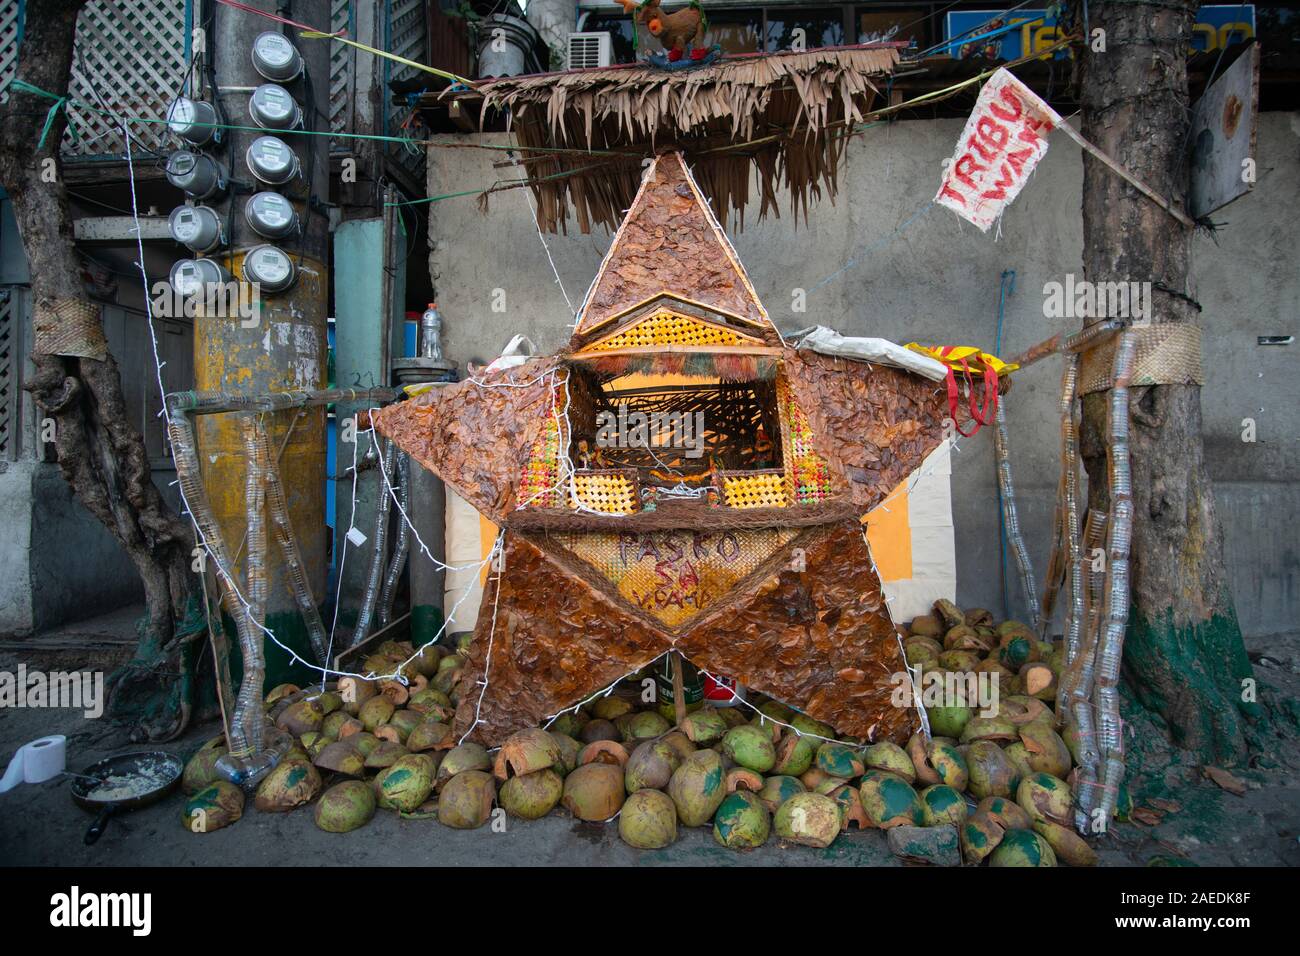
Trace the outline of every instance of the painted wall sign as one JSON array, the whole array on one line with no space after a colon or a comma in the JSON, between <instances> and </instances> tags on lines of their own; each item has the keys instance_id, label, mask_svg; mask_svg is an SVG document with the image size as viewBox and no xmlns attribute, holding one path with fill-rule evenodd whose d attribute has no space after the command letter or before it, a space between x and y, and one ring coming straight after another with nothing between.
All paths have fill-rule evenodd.
<instances>
[{"instance_id":1,"label":"painted wall sign","mask_svg":"<svg viewBox=\"0 0 1300 956\"><path fill-rule=\"evenodd\" d=\"M935 201L986 231L1021 190L1048 147L1046 136L1062 122L1059 115L1007 70L999 69L984 86L963 131L952 158L948 163Z\"/></svg>"},{"instance_id":2,"label":"painted wall sign","mask_svg":"<svg viewBox=\"0 0 1300 956\"><path fill-rule=\"evenodd\" d=\"M945 19L945 38L978 37L1004 26L1019 24L1019 28L999 35L952 46L948 52L958 58L980 57L995 60L1012 60L1048 47L1064 37L1058 26L1056 16L1045 9L1021 9L1012 13L994 10L966 10L949 12ZM1193 29L1193 48L1199 52L1222 49L1232 43L1254 38L1256 29L1255 6L1251 5L1208 5L1200 7Z\"/></svg>"}]
</instances>

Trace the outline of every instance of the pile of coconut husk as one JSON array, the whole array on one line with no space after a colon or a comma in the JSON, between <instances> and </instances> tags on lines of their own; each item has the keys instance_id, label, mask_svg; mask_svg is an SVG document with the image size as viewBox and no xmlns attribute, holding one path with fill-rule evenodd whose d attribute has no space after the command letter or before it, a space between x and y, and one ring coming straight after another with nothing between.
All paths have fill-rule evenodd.
<instances>
[{"instance_id":1,"label":"pile of coconut husk","mask_svg":"<svg viewBox=\"0 0 1300 956\"><path fill-rule=\"evenodd\" d=\"M776 211L778 190L789 189L792 212L806 216L810 198L835 195L838 171L852 127L869 112L884 80L898 63L898 51L890 46L859 46L736 57L692 70L670 71L635 65L496 79L479 85L485 109L508 110L519 142L534 186L539 224L547 231L566 229L570 205L584 233L597 223L615 229L636 193L643 172L641 158L670 147L682 150L722 224L741 228L752 182L758 180L761 216Z\"/></svg>"},{"instance_id":2,"label":"pile of coconut husk","mask_svg":"<svg viewBox=\"0 0 1300 956\"><path fill-rule=\"evenodd\" d=\"M316 825L330 832L347 832L368 823L379 807L415 817L436 816L437 803L430 800L455 773L481 767L470 747L451 754L455 744L450 727L464 655L430 642L417 653L411 643L388 641L362 662L363 673L401 676L378 679L343 677L338 682L304 689L285 683L266 694L267 732L288 744L273 770L256 784L254 806L264 812L286 812L315 801ZM189 797L181 821L194 832L208 832L237 821L244 810L244 791L220 778L215 763L226 750L224 736L206 742L187 764L181 783Z\"/></svg>"},{"instance_id":3,"label":"pile of coconut husk","mask_svg":"<svg viewBox=\"0 0 1300 956\"><path fill-rule=\"evenodd\" d=\"M430 644L418 654L405 642L386 642L364 664L369 673L390 673L400 664L405 682L345 679L329 690L278 687L267 696L268 718L295 743L257 788L255 806L266 812L291 810L315 800L315 821L324 831L343 832L362 827L379 808L465 830L486 826L498 811L518 820L534 820L553 812L616 826L624 843L651 850L674 844L681 827L709 827L717 843L736 850L757 847L770 840L827 848L849 830L884 829L892 852L911 861L1009 866L1093 865L1096 854L1071 827L1075 810L1070 781L1076 741L1058 732L1052 704L1063 654L1016 620L995 625L987 610L960 610L945 600L903 630L909 664L921 667L920 691L932 737L919 732L904 746L837 736L833 728L758 694L745 705L695 708L678 724L670 702L643 703L644 674L635 675L614 691L555 718L548 727L519 730L492 754L477 743L457 744L450 729L466 648L450 653ZM219 737L200 750L185 769L186 825L198 833L235 821L244 807L241 790L216 778L215 761L225 749ZM935 678L981 676L999 687L997 700L928 696ZM902 683L898 706L914 706L911 686ZM201 808L204 828L193 825Z\"/></svg>"}]
</instances>

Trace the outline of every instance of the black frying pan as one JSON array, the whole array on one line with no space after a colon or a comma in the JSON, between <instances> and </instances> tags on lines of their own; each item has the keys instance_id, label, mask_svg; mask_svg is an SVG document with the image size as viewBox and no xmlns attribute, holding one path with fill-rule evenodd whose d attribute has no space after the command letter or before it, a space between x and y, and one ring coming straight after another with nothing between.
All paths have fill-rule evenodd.
<instances>
[{"instance_id":1,"label":"black frying pan","mask_svg":"<svg viewBox=\"0 0 1300 956\"><path fill-rule=\"evenodd\" d=\"M177 786L185 766L179 758L171 754L159 751L129 753L106 758L86 768L80 776L73 777L71 784L72 798L79 806L98 815L84 836L84 844L93 845L103 833L110 819L116 812L133 810L156 802ZM129 796L114 797L110 795L118 783L138 781ZM96 791L104 791L104 798L95 799ZM107 781L111 778L114 783L106 784L95 781Z\"/></svg>"}]
</instances>

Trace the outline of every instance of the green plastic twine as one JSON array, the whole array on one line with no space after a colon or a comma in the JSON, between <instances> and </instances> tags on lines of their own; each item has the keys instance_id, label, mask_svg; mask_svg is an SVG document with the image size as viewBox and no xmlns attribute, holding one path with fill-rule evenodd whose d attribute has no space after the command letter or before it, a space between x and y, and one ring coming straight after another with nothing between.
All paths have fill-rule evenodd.
<instances>
[{"instance_id":1,"label":"green plastic twine","mask_svg":"<svg viewBox=\"0 0 1300 956\"><path fill-rule=\"evenodd\" d=\"M66 95L60 96L28 83L15 77L10 84L10 89L43 97L55 101L48 111L38 143L37 150L43 149L58 112L61 109L66 108L69 99Z\"/></svg>"}]
</instances>

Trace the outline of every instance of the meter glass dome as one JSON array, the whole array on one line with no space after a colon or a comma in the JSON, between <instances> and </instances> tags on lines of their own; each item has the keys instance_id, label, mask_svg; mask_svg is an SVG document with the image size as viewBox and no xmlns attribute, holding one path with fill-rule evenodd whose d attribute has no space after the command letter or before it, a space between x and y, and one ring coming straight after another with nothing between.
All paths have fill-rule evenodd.
<instances>
[{"instance_id":1,"label":"meter glass dome","mask_svg":"<svg viewBox=\"0 0 1300 956\"><path fill-rule=\"evenodd\" d=\"M264 128L277 129L292 129L300 125L302 117L301 110L291 95L281 86L269 83L258 87L253 93L250 100L250 114L256 124Z\"/></svg>"},{"instance_id":2,"label":"meter glass dome","mask_svg":"<svg viewBox=\"0 0 1300 956\"><path fill-rule=\"evenodd\" d=\"M225 271L216 263L207 259L194 259L192 260L180 260L173 265L170 271L170 282L175 291L184 298L203 292L206 286L223 282L226 277Z\"/></svg>"},{"instance_id":3,"label":"meter glass dome","mask_svg":"<svg viewBox=\"0 0 1300 956\"><path fill-rule=\"evenodd\" d=\"M245 206L245 216L251 228L260 235L267 238L280 239L288 236L298 231L298 216L292 204L286 197L274 192L259 192L250 197Z\"/></svg>"},{"instance_id":4,"label":"meter glass dome","mask_svg":"<svg viewBox=\"0 0 1300 956\"><path fill-rule=\"evenodd\" d=\"M284 184L296 176L299 170L299 163L296 154L285 142L274 136L257 137L249 147L246 156L248 166L253 175L263 182L273 185Z\"/></svg>"},{"instance_id":5,"label":"meter glass dome","mask_svg":"<svg viewBox=\"0 0 1300 956\"><path fill-rule=\"evenodd\" d=\"M211 104L183 97L179 97L170 104L167 116L169 129L179 137L194 145L203 145L213 139L215 132L216 114Z\"/></svg>"},{"instance_id":6,"label":"meter glass dome","mask_svg":"<svg viewBox=\"0 0 1300 956\"><path fill-rule=\"evenodd\" d=\"M296 278L296 268L288 255L277 247L269 245L261 245L250 250L245 257L243 268L245 278L259 283L265 292L280 292L292 285Z\"/></svg>"},{"instance_id":7,"label":"meter glass dome","mask_svg":"<svg viewBox=\"0 0 1300 956\"><path fill-rule=\"evenodd\" d=\"M165 165L165 174L168 181L175 187L180 189L195 199L206 199L223 188L223 184L220 169L210 157L185 150L179 150L170 154Z\"/></svg>"},{"instance_id":8,"label":"meter glass dome","mask_svg":"<svg viewBox=\"0 0 1300 956\"><path fill-rule=\"evenodd\" d=\"M218 214L213 210L205 206L181 206L173 210L169 218L169 231L175 241L199 253L206 252L218 245L221 239L221 223Z\"/></svg>"},{"instance_id":9,"label":"meter glass dome","mask_svg":"<svg viewBox=\"0 0 1300 956\"><path fill-rule=\"evenodd\" d=\"M269 80L282 82L296 78L303 69L302 58L291 42L280 33L268 31L261 34L254 41L252 52L253 64L258 73Z\"/></svg>"}]
</instances>

